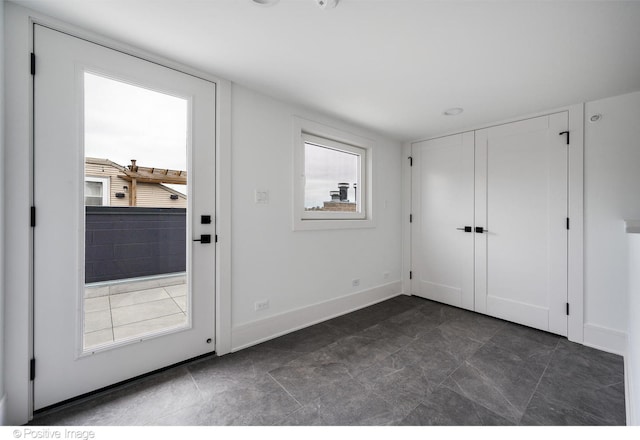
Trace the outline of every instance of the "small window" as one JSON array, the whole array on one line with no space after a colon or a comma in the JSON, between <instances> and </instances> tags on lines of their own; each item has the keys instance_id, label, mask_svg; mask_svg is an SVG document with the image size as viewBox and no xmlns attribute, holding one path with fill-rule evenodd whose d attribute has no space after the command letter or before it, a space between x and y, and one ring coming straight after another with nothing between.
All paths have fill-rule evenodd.
<instances>
[{"instance_id":1,"label":"small window","mask_svg":"<svg viewBox=\"0 0 640 440\"><path fill-rule=\"evenodd\" d=\"M368 177L371 151L366 140L306 121L306 126L300 125L295 150L298 180L294 191L295 207L294 229L325 229L372 226L369 194L370 190Z\"/></svg>"},{"instance_id":2,"label":"small window","mask_svg":"<svg viewBox=\"0 0 640 440\"><path fill-rule=\"evenodd\" d=\"M85 179L85 191L84 189L85 206L110 206L110 196L109 179L105 178L92 177L86 176Z\"/></svg>"},{"instance_id":3,"label":"small window","mask_svg":"<svg viewBox=\"0 0 640 440\"><path fill-rule=\"evenodd\" d=\"M362 164L366 157L365 149L337 142L308 134L303 134L305 174L304 185L304 208L303 219L362 219L366 217L363 200L360 194L361 188Z\"/></svg>"}]
</instances>

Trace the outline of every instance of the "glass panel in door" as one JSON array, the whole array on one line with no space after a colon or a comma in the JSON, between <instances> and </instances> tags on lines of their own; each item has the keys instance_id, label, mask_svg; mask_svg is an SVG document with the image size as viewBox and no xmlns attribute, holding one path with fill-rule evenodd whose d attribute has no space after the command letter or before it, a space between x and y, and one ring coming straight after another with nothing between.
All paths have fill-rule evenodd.
<instances>
[{"instance_id":1,"label":"glass panel in door","mask_svg":"<svg viewBox=\"0 0 640 440\"><path fill-rule=\"evenodd\" d=\"M188 322L187 249L186 245L188 180L187 165L188 100L105 77L91 72L84 72L85 272L83 350L93 350L150 336L185 326Z\"/></svg>"}]
</instances>

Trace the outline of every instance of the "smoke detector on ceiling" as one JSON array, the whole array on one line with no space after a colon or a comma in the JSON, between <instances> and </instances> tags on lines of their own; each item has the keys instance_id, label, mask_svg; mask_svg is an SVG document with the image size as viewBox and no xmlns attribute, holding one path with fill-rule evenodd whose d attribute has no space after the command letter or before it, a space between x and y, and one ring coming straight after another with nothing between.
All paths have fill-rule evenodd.
<instances>
[{"instance_id":1,"label":"smoke detector on ceiling","mask_svg":"<svg viewBox=\"0 0 640 440\"><path fill-rule=\"evenodd\" d=\"M331 9L335 8L338 4L340 0L315 0L318 5L321 9Z\"/></svg>"},{"instance_id":2,"label":"smoke detector on ceiling","mask_svg":"<svg viewBox=\"0 0 640 440\"><path fill-rule=\"evenodd\" d=\"M318 6L322 9L331 9L335 8L338 4L340 0L314 0ZM279 2L279 0L251 0L256 4L263 6L272 6Z\"/></svg>"},{"instance_id":3,"label":"smoke detector on ceiling","mask_svg":"<svg viewBox=\"0 0 640 440\"><path fill-rule=\"evenodd\" d=\"M272 6L276 4L280 0L253 0L253 2L259 5L264 6Z\"/></svg>"},{"instance_id":4,"label":"smoke detector on ceiling","mask_svg":"<svg viewBox=\"0 0 640 440\"><path fill-rule=\"evenodd\" d=\"M444 111L443 114L449 116L455 116L460 114L464 111L463 108L449 108Z\"/></svg>"}]
</instances>

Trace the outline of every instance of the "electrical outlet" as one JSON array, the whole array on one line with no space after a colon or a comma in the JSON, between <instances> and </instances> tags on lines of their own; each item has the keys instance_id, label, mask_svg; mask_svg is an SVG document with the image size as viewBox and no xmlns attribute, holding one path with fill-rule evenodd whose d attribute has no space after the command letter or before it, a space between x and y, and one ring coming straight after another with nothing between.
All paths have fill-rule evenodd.
<instances>
[{"instance_id":1,"label":"electrical outlet","mask_svg":"<svg viewBox=\"0 0 640 440\"><path fill-rule=\"evenodd\" d=\"M254 304L255 311L261 311L269 308L269 300L262 300L264 301L259 301Z\"/></svg>"},{"instance_id":2,"label":"electrical outlet","mask_svg":"<svg viewBox=\"0 0 640 440\"><path fill-rule=\"evenodd\" d=\"M353 279L352 282L352 287L359 287L360 285L360 279Z\"/></svg>"}]
</instances>

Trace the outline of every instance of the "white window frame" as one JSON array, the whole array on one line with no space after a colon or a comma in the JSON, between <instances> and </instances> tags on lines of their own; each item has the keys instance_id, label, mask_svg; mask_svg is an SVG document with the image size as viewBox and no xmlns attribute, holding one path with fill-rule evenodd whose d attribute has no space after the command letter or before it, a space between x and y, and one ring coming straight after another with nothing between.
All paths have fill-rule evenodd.
<instances>
[{"instance_id":1,"label":"white window frame","mask_svg":"<svg viewBox=\"0 0 640 440\"><path fill-rule=\"evenodd\" d=\"M102 183L102 205L99 206L110 206L110 178L106 177L85 176L85 182L97 182ZM85 206L86 204L86 195L85 193L84 198Z\"/></svg>"},{"instance_id":2,"label":"white window frame","mask_svg":"<svg viewBox=\"0 0 640 440\"><path fill-rule=\"evenodd\" d=\"M372 185L372 159L373 141L363 137L301 118L294 117L294 171L293 194L293 230L311 230L334 229L361 228L376 227L373 220ZM305 190L305 143L310 143L324 147L359 155L359 167L358 188L360 208L360 212L348 212L306 211L304 206Z\"/></svg>"},{"instance_id":3,"label":"white window frame","mask_svg":"<svg viewBox=\"0 0 640 440\"><path fill-rule=\"evenodd\" d=\"M362 166L366 161L367 151L366 149L320 137L303 132L302 137L303 149L302 154L306 156L306 144L308 144L341 152L348 153L358 156L357 173L356 179L359 185L366 180L366 166ZM359 194L359 206L360 210L357 212L325 211L311 211L303 209L300 217L304 220L343 220L366 219L366 199L362 199L362 194L365 192L366 188L359 187L357 190Z\"/></svg>"}]
</instances>

